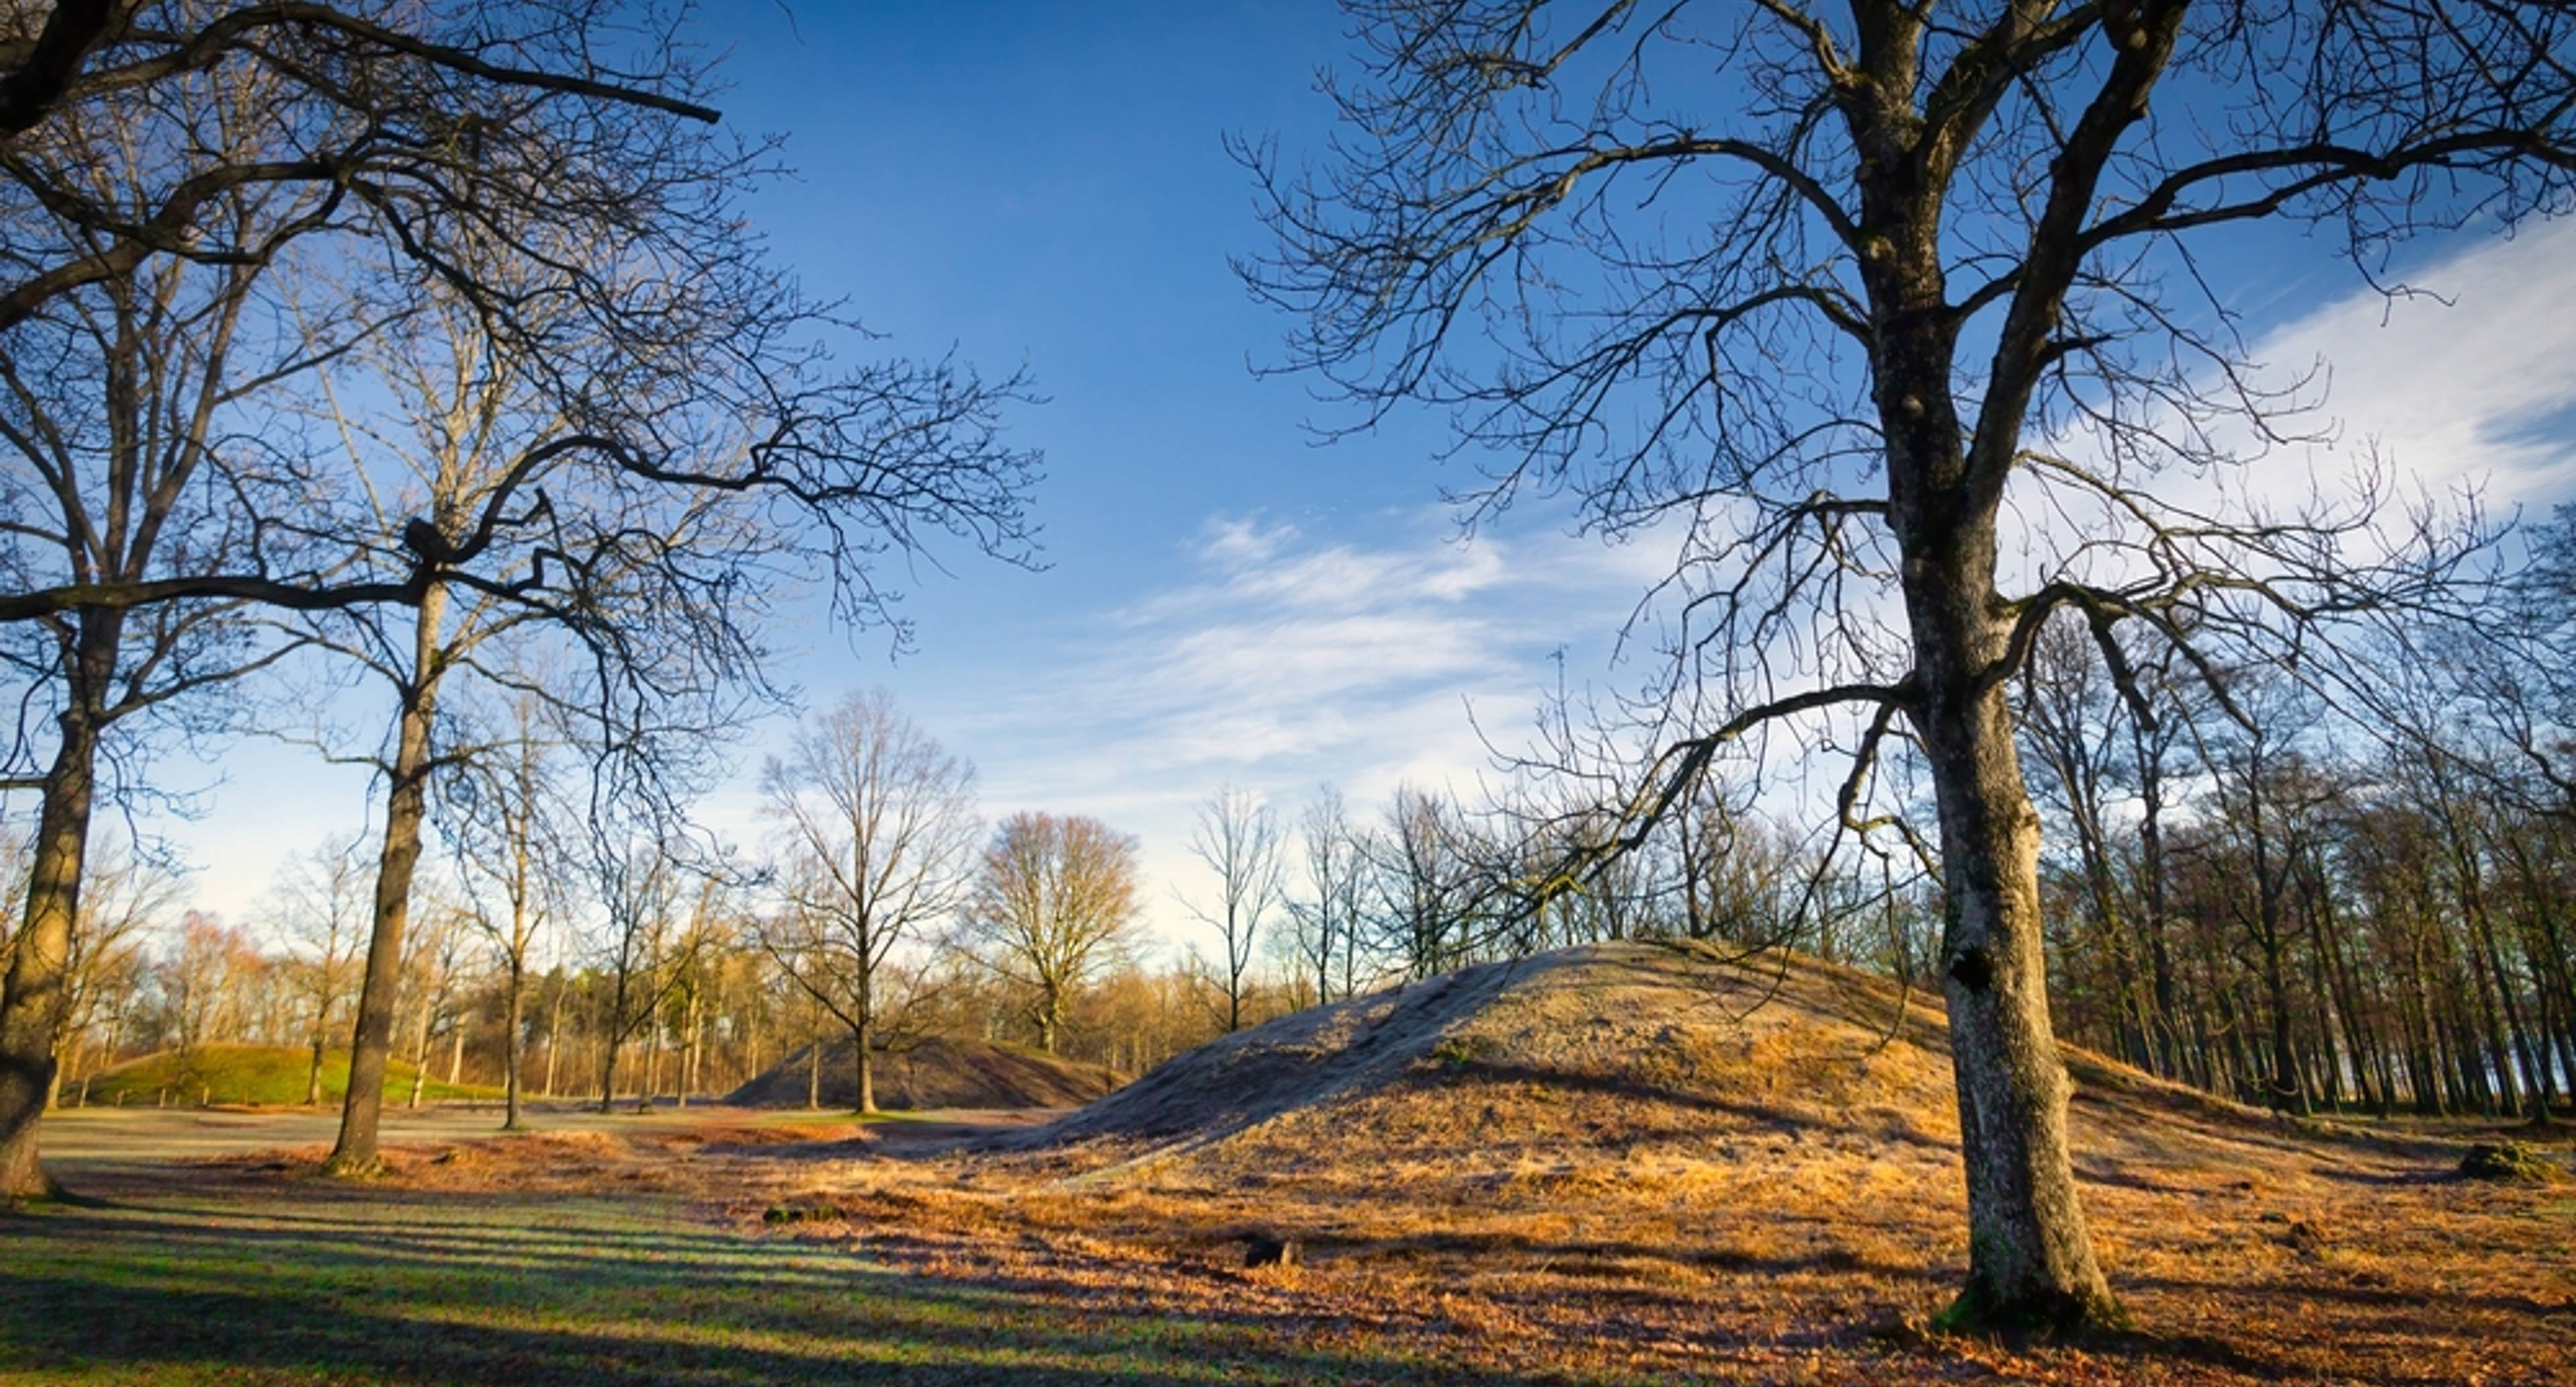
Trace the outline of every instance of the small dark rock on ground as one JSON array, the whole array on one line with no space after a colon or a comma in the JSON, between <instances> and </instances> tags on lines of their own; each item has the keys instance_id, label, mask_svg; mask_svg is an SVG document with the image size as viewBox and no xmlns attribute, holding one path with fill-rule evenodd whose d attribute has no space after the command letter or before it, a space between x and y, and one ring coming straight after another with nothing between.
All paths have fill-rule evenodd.
<instances>
[{"instance_id":1,"label":"small dark rock on ground","mask_svg":"<svg viewBox=\"0 0 2576 1387\"><path fill-rule=\"evenodd\" d=\"M1255 1237L1247 1241L1244 1264L1247 1269L1271 1266L1296 1267L1302 1263L1302 1246L1293 1238Z\"/></svg>"}]
</instances>

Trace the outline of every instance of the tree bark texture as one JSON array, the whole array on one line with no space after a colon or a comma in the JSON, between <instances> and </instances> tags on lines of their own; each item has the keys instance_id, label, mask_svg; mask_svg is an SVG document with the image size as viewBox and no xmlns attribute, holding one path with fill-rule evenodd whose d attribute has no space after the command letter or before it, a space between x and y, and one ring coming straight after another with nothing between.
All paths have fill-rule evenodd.
<instances>
[{"instance_id":1,"label":"tree bark texture","mask_svg":"<svg viewBox=\"0 0 2576 1387\"><path fill-rule=\"evenodd\" d=\"M407 930L410 897L420 855L431 761L431 736L437 689L436 647L445 605L444 590L432 585L418 610L413 677L401 695L371 933L353 1031L350 1072L336 1145L323 1170L330 1175L369 1176L381 1168L378 1145L383 1086L390 1057L400 989L403 941Z\"/></svg>"},{"instance_id":2,"label":"tree bark texture","mask_svg":"<svg viewBox=\"0 0 2576 1387\"><path fill-rule=\"evenodd\" d=\"M100 699L113 675L123 633L123 613L95 609L80 614L66 710L57 718L60 739L45 781L22 918L0 1002L0 1200L46 1198L61 1192L39 1158L39 1129L57 1069L57 1045L69 998L71 938L78 916L88 833L95 802L95 771L101 731Z\"/></svg>"}]
</instances>

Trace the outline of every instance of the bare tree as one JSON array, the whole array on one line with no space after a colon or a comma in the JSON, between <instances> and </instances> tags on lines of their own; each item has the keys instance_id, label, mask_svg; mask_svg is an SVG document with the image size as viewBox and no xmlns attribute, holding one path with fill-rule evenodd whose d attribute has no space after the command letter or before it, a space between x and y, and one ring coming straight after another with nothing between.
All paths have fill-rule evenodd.
<instances>
[{"instance_id":1,"label":"bare tree","mask_svg":"<svg viewBox=\"0 0 2576 1387\"><path fill-rule=\"evenodd\" d=\"M972 898L962 921L962 937L986 967L1027 994L1041 1049L1054 1054L1072 996L1128 949L1137 917L1139 884L1136 841L1092 817L1023 812L1005 819L984 851Z\"/></svg>"},{"instance_id":2,"label":"bare tree","mask_svg":"<svg viewBox=\"0 0 2576 1387\"><path fill-rule=\"evenodd\" d=\"M846 1028L852 1040L857 1111L876 1112L873 1051L882 1039L877 1030L892 998L887 973L893 953L958 908L966 899L977 833L973 767L947 751L896 708L891 695L882 689L853 695L801 725L785 756L769 760L762 775L768 812L780 824L787 861L781 878L791 909L762 929L759 939L789 978Z\"/></svg>"},{"instance_id":3,"label":"bare tree","mask_svg":"<svg viewBox=\"0 0 2576 1387\"><path fill-rule=\"evenodd\" d=\"M330 606L309 615L306 637L384 683L395 703L376 753L358 758L380 775L386 794L366 976L352 1046L352 1078L330 1172L358 1174L373 1168L381 1075L390 1050L375 1035L392 1024L391 974L401 950L439 778L474 772L486 755L514 769L482 768L504 815L543 811L514 800L514 793L551 794L516 778L535 771L534 721L544 714L571 729L615 721L628 755L641 765L667 754L712 683L697 671L726 663L742 634L692 583L644 577L657 556L699 550L692 561L714 564L752 557L713 491L660 495L597 485L598 478L541 468L548 535L523 552L493 555L496 583L426 583L412 604ZM496 494L523 482L527 462L564 445L573 427L560 404L543 394L531 361L453 294L437 293L320 376L326 414L364 487L365 533L402 535L407 554L452 550L474 517L490 514ZM505 698L520 729L487 749L460 735L455 703L479 691ZM527 593L548 559L584 566L577 610ZM507 936L525 945L538 917L532 895L513 894ZM651 710L595 687L602 677L651 690ZM593 647L589 680L579 662L583 633L614 624L620 635ZM345 406L350 393L378 402L371 412ZM498 826L502 834L537 831L528 821ZM686 562L662 564L663 578L686 574Z\"/></svg>"},{"instance_id":4,"label":"bare tree","mask_svg":"<svg viewBox=\"0 0 2576 1387\"><path fill-rule=\"evenodd\" d=\"M475 767L477 789L458 835L474 905L472 917L494 948L503 972L505 1131L521 1127L527 991L533 950L549 920L561 912L566 893L558 872L571 853L560 826L566 814L540 701L534 694L522 694L512 702L508 741ZM477 877L498 891L505 909L493 911L473 888Z\"/></svg>"},{"instance_id":5,"label":"bare tree","mask_svg":"<svg viewBox=\"0 0 2576 1387\"><path fill-rule=\"evenodd\" d=\"M322 1100L322 1069L335 1018L350 991L359 942L366 936L366 879L361 838L329 839L282 871L272 895L295 962L297 977L310 1008L308 1081L304 1103L317 1107Z\"/></svg>"},{"instance_id":6,"label":"bare tree","mask_svg":"<svg viewBox=\"0 0 2576 1387\"><path fill-rule=\"evenodd\" d=\"M244 1012L258 992L250 977L267 963L247 933L209 913L186 911L169 948L156 960L153 970L162 1030L177 1053L181 1075L193 1075L200 1050L208 1043L240 1035Z\"/></svg>"},{"instance_id":7,"label":"bare tree","mask_svg":"<svg viewBox=\"0 0 2576 1387\"><path fill-rule=\"evenodd\" d=\"M412 1070L404 1106L419 1109L427 1088L433 1038L448 1030L461 1035L462 1017L458 1011L466 979L473 926L471 913L452 899L435 894L421 902L422 927L408 933L400 971L415 1008L410 1062ZM349 1082L353 1089L360 1080L354 1058ZM373 1081L380 1099L384 1070L379 1070Z\"/></svg>"},{"instance_id":8,"label":"bare tree","mask_svg":"<svg viewBox=\"0 0 2576 1387\"><path fill-rule=\"evenodd\" d=\"M1477 912L1491 899L1490 871L1480 871L1469 844L1459 807L1445 794L1409 785L1399 786L1388 805L1384 827L1367 840L1375 946L1401 961L1407 977L1424 978L1466 962L1473 944Z\"/></svg>"},{"instance_id":9,"label":"bare tree","mask_svg":"<svg viewBox=\"0 0 2576 1387\"><path fill-rule=\"evenodd\" d=\"M12 521L0 537L0 593L82 585L151 585L168 575L245 562L255 542L230 505L294 507L311 500L305 477L235 437L267 433L266 391L334 349L328 337L288 342L266 332L265 264L204 264L172 259L98 278L55 295L12 332L0 360L0 500ZM92 816L118 793L104 776L119 751L131 762L146 744L136 728L181 717L209 731L217 692L282 656L294 643L256 636L236 600L201 595L143 607L59 605L21 619L6 649L40 693L30 706L50 714L52 747L29 784L42 795L19 932L0 999L0 1195L39 1196L54 1188L36 1156L35 1125L53 1081L53 1054L64 1019L65 979ZM118 131L69 120L55 135L61 157L95 156L77 177L103 199L132 191ZM257 118L261 90L253 83L201 92L190 113L215 135ZM313 208L263 187L226 202L223 217L233 226L297 219Z\"/></svg>"},{"instance_id":10,"label":"bare tree","mask_svg":"<svg viewBox=\"0 0 2576 1387\"><path fill-rule=\"evenodd\" d=\"M2065 1148L2065 1087L2046 1004L2034 815L2016 752L2008 688L2051 611L2070 606L2208 647L2270 648L2281 632L2434 590L2457 551L2368 566L2378 493L2366 487L2302 511L2188 499L2173 477L2242 461L2293 435L2284 397L2246 364L2227 304L2193 305L2192 232L2284 215L2339 233L2363 268L2410 231L2517 220L2563 207L2576 166L2570 54L2576 15L2543 3L2424 6L1980 3L1940 15L1896 0L1854 0L1845 11L1776 0L1737 9L1491 0L1439 5L1351 0L1362 73L1331 88L1349 134L1307 180L1280 178L1256 148L1280 252L1245 269L1254 287L1304 319L1290 358L1342 389L1368 423L1407 399L1451 407L1461 442L1495 459L1474 514L1551 487L1573 492L1586 523L1612 533L1673 533L1671 679L1649 710L1658 755L1599 855L1633 848L1731 742L1857 752L1842 803L1849 817L1891 741L1916 745L1934 788L1948 926L1943 965L1965 1149L1972 1266L1951 1322L2082 1326L2121 1317L2092 1249ZM2005 524L2006 490L2027 496L2018 532Z\"/></svg>"},{"instance_id":11,"label":"bare tree","mask_svg":"<svg viewBox=\"0 0 2576 1387\"><path fill-rule=\"evenodd\" d=\"M113 841L87 856L79 917L72 932L65 973L67 994L50 1106L58 1106L63 1075L82 1068L80 1049L105 1010L120 1023L143 974L146 939L167 917L182 893L186 878L148 845ZM122 1024L112 1024L106 1050L111 1063Z\"/></svg>"},{"instance_id":12,"label":"bare tree","mask_svg":"<svg viewBox=\"0 0 2576 1387\"><path fill-rule=\"evenodd\" d=\"M682 866L672 855L672 842L647 837L598 844L596 866L600 901L606 914L604 1015L600 1019L601 1058L599 1112L612 1109L619 1061L627 1040L647 1027L658 1040L661 1006L683 985L689 967L709 937L720 886L717 876L704 875L693 895L684 889ZM649 1071L639 1099L648 1105L653 1097Z\"/></svg>"},{"instance_id":13,"label":"bare tree","mask_svg":"<svg viewBox=\"0 0 2576 1387\"><path fill-rule=\"evenodd\" d=\"M2125 1037L2119 1053L2143 1067L2154 1067L2152 1005L2141 978L2111 824L2114 798L2135 740L2122 726L2133 714L2097 667L2091 635L2073 614L2063 614L2040 633L2023 673L2021 697L2016 711L2023 741L2036 764L2035 796L2069 831L2090 930L2086 937L2110 961L2116 1007L2137 1013L2138 1021Z\"/></svg>"},{"instance_id":14,"label":"bare tree","mask_svg":"<svg viewBox=\"0 0 2576 1387\"><path fill-rule=\"evenodd\" d=\"M237 4L224 0L69 0L49 6L15 2L0 12L0 227L22 208L40 205L81 233L77 239L0 230L0 332L15 325L54 296L171 257L214 264L271 261L311 241L382 255L461 285L466 249L486 236L562 229L630 231L668 210L634 192L695 153L634 113L697 126L715 122L703 69L664 15L620 0L554 0L503 6L370 0L286 5ZM150 178L133 197L104 196L57 155L64 129L121 127ZM204 88L250 80L268 87L267 135L254 143L201 139L186 102ZM228 196L250 187L283 189L320 204L315 216L255 228L226 224L219 211ZM530 302L520 284L477 283L499 323ZM585 296L603 306L616 287L606 280L585 282Z\"/></svg>"},{"instance_id":15,"label":"bare tree","mask_svg":"<svg viewBox=\"0 0 2576 1387\"><path fill-rule=\"evenodd\" d=\"M1214 906L1183 900L1186 907L1204 924L1218 931L1222 942L1226 1030L1231 1033L1244 1025L1243 1007L1258 936L1265 918L1281 903L1280 835L1275 812L1248 791L1229 785L1200 808L1189 849L1218 878L1218 894Z\"/></svg>"},{"instance_id":16,"label":"bare tree","mask_svg":"<svg viewBox=\"0 0 2576 1387\"><path fill-rule=\"evenodd\" d=\"M1303 891L1286 902L1297 936L1297 951L1302 965L1313 969L1318 1003L1333 1000L1336 968L1342 997L1354 995L1357 987L1360 934L1366 876L1366 853L1337 788L1327 786L1307 809L1300 823L1305 881Z\"/></svg>"}]
</instances>

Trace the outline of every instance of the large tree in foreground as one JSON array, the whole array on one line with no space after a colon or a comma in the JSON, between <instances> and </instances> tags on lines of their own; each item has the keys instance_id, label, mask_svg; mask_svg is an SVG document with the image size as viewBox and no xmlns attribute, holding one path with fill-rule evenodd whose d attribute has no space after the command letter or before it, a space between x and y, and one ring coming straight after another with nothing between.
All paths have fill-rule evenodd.
<instances>
[{"instance_id":1,"label":"large tree in foreground","mask_svg":"<svg viewBox=\"0 0 2576 1387\"><path fill-rule=\"evenodd\" d=\"M275 307L266 263L201 264L166 256L57 293L0 339L0 606L24 592L152 588L175 577L303 558L305 546L281 538L264 545L256 515L309 512L321 505L310 476L287 459L270 393L333 351L355 320L303 337L262 330ZM12 617L0 658L26 686L21 726L51 725L18 745L42 769L16 783L39 798L17 947L0 988L0 1197L40 1196L54 1188L38 1159L34 1131L52 1086L74 978L70 968L92 822L118 798L113 769L178 724L211 733L205 704L292 647L252 632L242 603L210 592L142 605L76 605ZM100 199L137 195L129 130L70 118L58 121L48 153ZM273 95L256 82L208 83L189 104L211 140L258 122ZM315 214L316 205L264 186L247 190L223 208L229 228L292 223ZM0 216L0 240L43 218ZM53 228L78 241L78 226Z\"/></svg>"},{"instance_id":2,"label":"large tree in foreground","mask_svg":"<svg viewBox=\"0 0 2576 1387\"><path fill-rule=\"evenodd\" d=\"M1533 489L1566 488L1601 530L1680 535L1667 593L1674 658L1651 728L1658 753L1601 851L1636 845L1717 758L1765 741L1856 752L1837 807L1859 825L1876 756L1897 741L1917 747L1935 788L1946 921L1942 952L1967 1178L1971 1265L1954 1321L2074 1327L2118 1318L2069 1172L2063 1079L2044 991L2035 815L2016 753L2008 685L2053 610L2079 608L2104 632L2138 622L2207 661L2437 584L2443 554L2370 560L2377 492L2364 483L2281 508L2218 471L2295 442L2283 414L2316 398L2257 371L2193 249L2213 227L2296 218L2373 270L2410 231L2515 222L2565 206L2576 161L2576 14L2551 4L1979 0L1950 7L1882 0L1635 6L1616 0L1351 0L1363 71L1331 87L1346 133L1304 178L1284 176L1257 150L1280 249L1246 271L1255 288L1304 318L1291 353L1376 418L1406 399L1449 406L1463 446L1496 460L1480 513Z\"/></svg>"}]
</instances>

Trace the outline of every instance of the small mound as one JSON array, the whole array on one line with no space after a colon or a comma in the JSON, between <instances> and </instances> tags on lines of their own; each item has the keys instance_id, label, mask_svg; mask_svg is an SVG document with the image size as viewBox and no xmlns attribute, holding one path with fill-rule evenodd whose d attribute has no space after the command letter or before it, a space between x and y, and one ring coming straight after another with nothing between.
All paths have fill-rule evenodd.
<instances>
[{"instance_id":1,"label":"small mound","mask_svg":"<svg viewBox=\"0 0 2576 1387\"><path fill-rule=\"evenodd\" d=\"M897 1110L1067 1108L1092 1102L1118 1087L1118 1075L1106 1068L1018 1047L932 1038L877 1054L872 1082L879 1107ZM737 1106L802 1108L808 1105L812 1089L813 1047L807 1046L739 1087L724 1100ZM822 1047L819 1104L847 1110L857 1104L852 1042L845 1038Z\"/></svg>"},{"instance_id":2,"label":"small mound","mask_svg":"<svg viewBox=\"0 0 2576 1387\"><path fill-rule=\"evenodd\" d=\"M2458 1165L2458 1175L2469 1179L2504 1182L2546 1184L2555 1182L2559 1177L2558 1170L2537 1150L2519 1141L2473 1144Z\"/></svg>"},{"instance_id":3,"label":"small mound","mask_svg":"<svg viewBox=\"0 0 2576 1387\"><path fill-rule=\"evenodd\" d=\"M206 1045L186 1054L164 1051L129 1060L92 1075L85 1084L88 1106L301 1105L307 1098L311 1058L309 1049L242 1045ZM320 1073L322 1102L336 1104L345 1097L349 1059L346 1050L326 1051ZM423 1086L423 1096L431 1101L498 1098L502 1090L474 1085L450 1085L432 1077ZM387 1099L398 1102L409 1098L415 1069L396 1058L388 1063L384 1089ZM65 1104L83 1102L84 1083L76 1080L64 1086Z\"/></svg>"}]
</instances>

